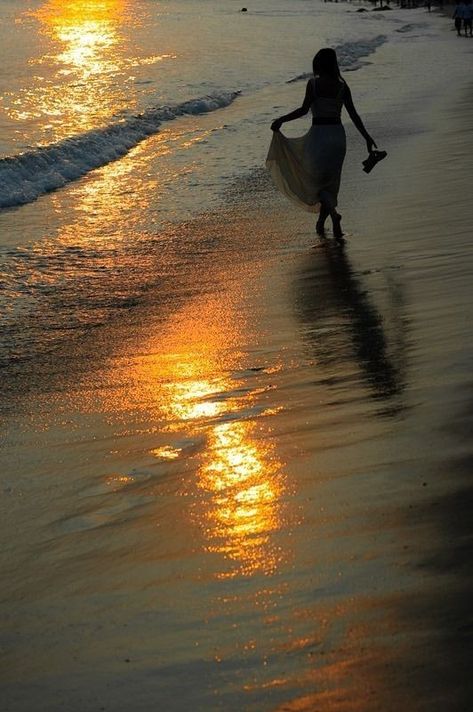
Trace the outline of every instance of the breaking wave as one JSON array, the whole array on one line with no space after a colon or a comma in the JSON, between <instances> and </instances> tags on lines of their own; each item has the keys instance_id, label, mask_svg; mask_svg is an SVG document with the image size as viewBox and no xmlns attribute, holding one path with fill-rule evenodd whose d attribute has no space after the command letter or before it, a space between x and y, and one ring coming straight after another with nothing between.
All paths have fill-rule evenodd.
<instances>
[{"instance_id":1,"label":"breaking wave","mask_svg":"<svg viewBox=\"0 0 473 712\"><path fill-rule=\"evenodd\" d=\"M158 131L162 122L171 120L184 115L196 115L206 113L227 106L233 102L240 92L224 91L195 99L176 105L148 109L142 113L104 127L71 137L57 143L13 156L0 159L0 208L19 206L33 201L43 194L55 190L95 169L115 160L123 156L140 142Z\"/></svg>"}]
</instances>

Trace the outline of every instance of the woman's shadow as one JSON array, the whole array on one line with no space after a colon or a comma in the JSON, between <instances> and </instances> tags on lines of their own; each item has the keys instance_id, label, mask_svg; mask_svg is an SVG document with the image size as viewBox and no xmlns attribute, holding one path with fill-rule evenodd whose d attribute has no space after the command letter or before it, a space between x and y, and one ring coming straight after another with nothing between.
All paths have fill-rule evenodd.
<instances>
[{"instance_id":1,"label":"woman's shadow","mask_svg":"<svg viewBox=\"0 0 473 712\"><path fill-rule=\"evenodd\" d=\"M406 323L402 290L388 272L382 297L387 303L385 315L380 313L371 296L361 274L355 272L343 247L328 240L323 240L306 260L296 282L296 312L303 325L304 338L309 342L317 363L323 371L320 375L322 380L332 385L355 385L358 380L367 387L370 397L383 402L383 406L376 414L383 416L394 416L406 408L402 398L405 384L406 340Z\"/></svg>"}]
</instances>

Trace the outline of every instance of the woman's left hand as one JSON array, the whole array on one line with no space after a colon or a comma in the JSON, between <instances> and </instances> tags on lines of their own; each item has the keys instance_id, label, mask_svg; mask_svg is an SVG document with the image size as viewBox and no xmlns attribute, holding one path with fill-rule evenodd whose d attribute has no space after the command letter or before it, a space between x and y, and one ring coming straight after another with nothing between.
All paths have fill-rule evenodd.
<instances>
[{"instance_id":1,"label":"woman's left hand","mask_svg":"<svg viewBox=\"0 0 473 712\"><path fill-rule=\"evenodd\" d=\"M280 119L276 119L271 125L271 130L275 132L277 132L279 131L282 124L282 122Z\"/></svg>"},{"instance_id":2,"label":"woman's left hand","mask_svg":"<svg viewBox=\"0 0 473 712\"><path fill-rule=\"evenodd\" d=\"M374 140L370 137L367 139L366 140L368 153L371 153L373 150L373 148L377 149L377 145Z\"/></svg>"}]
</instances>

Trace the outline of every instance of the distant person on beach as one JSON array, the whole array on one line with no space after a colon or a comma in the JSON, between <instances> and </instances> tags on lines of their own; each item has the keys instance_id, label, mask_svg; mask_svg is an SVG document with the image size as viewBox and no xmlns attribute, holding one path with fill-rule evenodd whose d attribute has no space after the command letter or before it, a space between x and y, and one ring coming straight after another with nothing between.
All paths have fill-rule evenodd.
<instances>
[{"instance_id":1,"label":"distant person on beach","mask_svg":"<svg viewBox=\"0 0 473 712\"><path fill-rule=\"evenodd\" d=\"M469 36L472 37L473 13L473 8L472 1L468 0L464 5L463 14L463 23L465 34L465 36Z\"/></svg>"},{"instance_id":2,"label":"distant person on beach","mask_svg":"<svg viewBox=\"0 0 473 712\"><path fill-rule=\"evenodd\" d=\"M455 28L458 36L461 36L461 31L463 23L464 13L465 6L463 2L457 2L455 6L454 11L452 16L454 21Z\"/></svg>"},{"instance_id":3,"label":"distant person on beach","mask_svg":"<svg viewBox=\"0 0 473 712\"><path fill-rule=\"evenodd\" d=\"M350 89L341 76L335 51L328 48L319 51L313 59L313 77L308 81L304 100L301 107L273 121L271 128L274 133L266 163L279 190L301 207L309 212L320 213L316 226L316 232L322 237L325 233L325 221L330 215L333 226L333 236L342 242L341 216L336 209L342 169L346 151L346 136L341 120L341 111L344 106L357 129L366 141L368 151L371 155L376 144L365 128L363 123L354 106ZM306 135L295 139L289 139L279 132L283 123L299 118L307 114L310 109L312 113L312 126Z\"/></svg>"}]
</instances>

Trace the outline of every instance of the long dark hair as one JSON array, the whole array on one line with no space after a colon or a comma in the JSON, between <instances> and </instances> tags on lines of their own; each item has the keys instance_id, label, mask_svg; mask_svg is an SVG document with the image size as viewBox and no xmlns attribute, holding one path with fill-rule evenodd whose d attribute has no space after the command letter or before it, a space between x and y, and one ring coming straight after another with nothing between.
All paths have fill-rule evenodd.
<instances>
[{"instance_id":1,"label":"long dark hair","mask_svg":"<svg viewBox=\"0 0 473 712\"><path fill-rule=\"evenodd\" d=\"M323 75L328 76L333 79L341 80L341 76L337 59L336 52L330 48L325 48L318 51L313 60L313 70L314 76Z\"/></svg>"}]
</instances>

